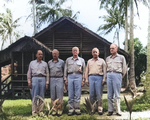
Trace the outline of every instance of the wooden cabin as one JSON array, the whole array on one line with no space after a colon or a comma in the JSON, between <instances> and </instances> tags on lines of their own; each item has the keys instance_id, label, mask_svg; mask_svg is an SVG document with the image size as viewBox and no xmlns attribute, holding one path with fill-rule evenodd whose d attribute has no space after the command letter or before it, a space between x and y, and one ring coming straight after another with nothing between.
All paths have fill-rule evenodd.
<instances>
[{"instance_id":1,"label":"wooden cabin","mask_svg":"<svg viewBox=\"0 0 150 120\"><path fill-rule=\"evenodd\" d=\"M91 52L94 47L97 47L100 51L100 57L106 59L106 57L110 55L109 48L111 43L97 34L93 32L87 28L84 27L79 23L68 17L63 17L58 20L54 22L44 29L31 38L26 36L18 40L3 51L0 51L0 67L2 67L6 65L11 64L11 74L2 82L0 82L0 97L4 97L9 95L10 98L28 98L30 94L29 93L29 89L27 85L27 76L26 76L28 68L30 61L36 59L35 54L38 49L41 49L44 53L44 58L43 58L47 63L52 57L51 52L54 48L59 50L60 54L60 56L59 57L65 61L68 57L72 56L72 47L76 46L79 47L80 51L79 56L83 57L87 63L88 59L92 58ZM125 50L120 49L119 48L119 53L125 56L125 57L128 63L129 54L124 51ZM128 80L124 80L123 85L126 85L127 81ZM46 93L48 96L48 89Z\"/></svg>"},{"instance_id":2,"label":"wooden cabin","mask_svg":"<svg viewBox=\"0 0 150 120\"><path fill-rule=\"evenodd\" d=\"M10 65L11 67L11 72L9 76L4 80L0 82L0 97L7 97L9 96L11 98L28 98L30 97L29 91L28 85L27 82L27 72L30 61L31 61L37 58L36 57L35 55L37 50L39 50L39 49L43 51L44 55L43 59L47 62L50 58L51 50L43 44L37 40L33 38L25 36L9 46L9 47L2 51L0 51L0 67L2 67L6 65Z\"/></svg>"},{"instance_id":3,"label":"wooden cabin","mask_svg":"<svg viewBox=\"0 0 150 120\"><path fill-rule=\"evenodd\" d=\"M71 52L72 47L76 46L79 47L80 51L80 56L84 58L86 62L88 62L86 61L92 57L92 56L91 52L94 47L97 47L100 51L100 57L106 59L107 56L110 55L109 49L110 47L111 42L108 41L97 34L93 32L87 28L84 27L79 23L72 19L68 17L63 17L58 20L59 21L54 22L44 29L35 35L34 38L35 38L46 46L51 49L58 49L60 53L60 58L64 60L66 60L66 58L72 55L72 50ZM127 61L128 59L128 53L121 49L119 49L119 53L124 55L126 58Z\"/></svg>"}]
</instances>

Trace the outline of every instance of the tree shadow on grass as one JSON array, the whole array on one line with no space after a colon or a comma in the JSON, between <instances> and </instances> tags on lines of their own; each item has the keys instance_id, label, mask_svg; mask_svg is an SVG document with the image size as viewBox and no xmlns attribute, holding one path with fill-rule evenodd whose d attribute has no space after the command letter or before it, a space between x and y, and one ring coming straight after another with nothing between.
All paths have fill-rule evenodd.
<instances>
[{"instance_id":1,"label":"tree shadow on grass","mask_svg":"<svg viewBox=\"0 0 150 120\"><path fill-rule=\"evenodd\" d=\"M8 119L6 114L5 113L1 113L0 116L0 120L7 120Z\"/></svg>"},{"instance_id":2,"label":"tree shadow on grass","mask_svg":"<svg viewBox=\"0 0 150 120\"><path fill-rule=\"evenodd\" d=\"M4 107L4 116L7 115L6 117L9 116L17 116L15 115L24 116L30 116L32 112L32 108L31 104L27 104L26 106L22 105L9 107Z\"/></svg>"}]
</instances>

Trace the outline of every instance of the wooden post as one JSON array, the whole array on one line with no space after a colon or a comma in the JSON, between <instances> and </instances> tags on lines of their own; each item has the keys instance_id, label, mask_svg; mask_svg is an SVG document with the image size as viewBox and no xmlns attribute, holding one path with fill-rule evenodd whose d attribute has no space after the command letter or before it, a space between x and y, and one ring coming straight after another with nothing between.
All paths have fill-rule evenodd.
<instances>
[{"instance_id":1,"label":"wooden post","mask_svg":"<svg viewBox=\"0 0 150 120\"><path fill-rule=\"evenodd\" d=\"M53 50L55 47L55 35L53 31Z\"/></svg>"},{"instance_id":2,"label":"wooden post","mask_svg":"<svg viewBox=\"0 0 150 120\"><path fill-rule=\"evenodd\" d=\"M34 52L32 52L32 60L34 60Z\"/></svg>"},{"instance_id":3,"label":"wooden post","mask_svg":"<svg viewBox=\"0 0 150 120\"><path fill-rule=\"evenodd\" d=\"M24 99L24 95L25 96L23 87L24 87L23 82L24 78L23 80L24 77L23 75L24 73L24 53L22 51L22 77L21 75L22 79L22 83L21 81L22 88L21 86L23 92L23 96L22 96Z\"/></svg>"},{"instance_id":4,"label":"wooden post","mask_svg":"<svg viewBox=\"0 0 150 120\"><path fill-rule=\"evenodd\" d=\"M82 46L83 48L82 44L83 46L82 42L83 44L82 36L82 32L80 30L80 57L82 57Z\"/></svg>"},{"instance_id":5,"label":"wooden post","mask_svg":"<svg viewBox=\"0 0 150 120\"><path fill-rule=\"evenodd\" d=\"M22 74L24 74L24 53L22 51Z\"/></svg>"},{"instance_id":6,"label":"wooden post","mask_svg":"<svg viewBox=\"0 0 150 120\"><path fill-rule=\"evenodd\" d=\"M45 61L45 52L43 52L43 61Z\"/></svg>"},{"instance_id":7,"label":"wooden post","mask_svg":"<svg viewBox=\"0 0 150 120\"><path fill-rule=\"evenodd\" d=\"M107 50L105 45L104 47L104 60L106 60L107 54Z\"/></svg>"},{"instance_id":8,"label":"wooden post","mask_svg":"<svg viewBox=\"0 0 150 120\"><path fill-rule=\"evenodd\" d=\"M1 84L2 86L1 76L2 78L1 71L1 63L0 65L0 76L1 74L0 81L0 91L2 89ZM2 90L0 93L0 97L2 94Z\"/></svg>"},{"instance_id":9,"label":"wooden post","mask_svg":"<svg viewBox=\"0 0 150 120\"><path fill-rule=\"evenodd\" d=\"M14 53L12 52L11 56L12 54L11 61L11 73L12 77L11 75L11 81L13 81L13 77L14 78L12 74L14 74ZM13 82L11 87L12 89L12 97L14 100L14 93L13 84L14 84Z\"/></svg>"},{"instance_id":10,"label":"wooden post","mask_svg":"<svg viewBox=\"0 0 150 120\"><path fill-rule=\"evenodd\" d=\"M11 74L14 74L14 53L12 53L11 62Z\"/></svg>"}]
</instances>

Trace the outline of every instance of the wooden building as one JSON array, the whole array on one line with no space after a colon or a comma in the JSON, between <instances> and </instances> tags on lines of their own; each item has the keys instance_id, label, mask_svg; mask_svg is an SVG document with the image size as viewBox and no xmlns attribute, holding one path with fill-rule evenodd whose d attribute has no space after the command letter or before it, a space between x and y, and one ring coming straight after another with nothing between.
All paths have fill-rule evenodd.
<instances>
[{"instance_id":1,"label":"wooden building","mask_svg":"<svg viewBox=\"0 0 150 120\"><path fill-rule=\"evenodd\" d=\"M111 43L97 34L88 29L84 27L79 23L68 17L63 17L58 20L54 22L44 29L31 38L26 36L17 41L4 50L0 52L0 65L1 67L5 65L11 64L12 72L8 78L4 81L0 83L1 88L0 91L0 97L4 96L4 93L11 94L12 99L13 98L18 97L24 98L28 97L28 95L29 89L27 86L27 79L26 75L28 67L29 64L31 60L35 59L35 54L36 50L41 49L44 51L45 57L43 58L47 63L51 58L52 60L51 51L53 48L58 49L60 53L60 58L64 60L68 57L72 56L72 47L76 46L80 48L80 52L79 56L83 57L87 63L88 59L92 58L91 51L94 47L97 47L100 51L100 57L106 59L106 57L110 55L109 48ZM126 60L128 61L129 54L124 51L125 50L119 49L119 53L125 56ZM9 77L11 77L11 82L7 83ZM125 85L126 83L126 79L124 83Z\"/></svg>"},{"instance_id":2,"label":"wooden building","mask_svg":"<svg viewBox=\"0 0 150 120\"><path fill-rule=\"evenodd\" d=\"M2 51L0 51L0 67L2 67L6 65L11 65L11 72L9 76L4 80L0 82L0 98L4 97L17 98L28 98L30 94L26 94L29 93L29 90L27 82L27 72L30 61L34 60L36 57L35 55L37 50L40 49L44 52L44 60L47 61L50 59L51 50L43 44L37 40L33 38L25 36L9 46L9 47Z\"/></svg>"},{"instance_id":3,"label":"wooden building","mask_svg":"<svg viewBox=\"0 0 150 120\"><path fill-rule=\"evenodd\" d=\"M104 58L105 59L109 54L110 56L109 48L111 43L97 34L93 32L87 28L84 27L79 23L68 17L63 17L58 20L59 21L54 22L44 29L35 35L34 38L35 38L46 46L51 49L58 49L60 52L60 58L62 58L64 60L68 57L72 55L71 51L72 47L76 46L79 47L80 51L80 56L84 58L85 60L86 61L92 57L91 52L91 50L95 47L97 47L100 51L100 57ZM121 49L119 49L119 53L124 55L128 61L128 53Z\"/></svg>"}]
</instances>

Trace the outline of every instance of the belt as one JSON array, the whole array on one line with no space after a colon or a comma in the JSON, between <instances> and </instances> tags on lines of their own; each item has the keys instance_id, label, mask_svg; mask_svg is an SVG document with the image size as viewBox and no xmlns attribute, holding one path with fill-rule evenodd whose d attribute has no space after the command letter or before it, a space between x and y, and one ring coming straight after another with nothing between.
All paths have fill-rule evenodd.
<instances>
[{"instance_id":1,"label":"belt","mask_svg":"<svg viewBox=\"0 0 150 120\"><path fill-rule=\"evenodd\" d=\"M33 77L47 77L41 74L32 76Z\"/></svg>"},{"instance_id":2,"label":"belt","mask_svg":"<svg viewBox=\"0 0 150 120\"><path fill-rule=\"evenodd\" d=\"M69 72L71 73L67 73L70 74L83 74L79 72Z\"/></svg>"},{"instance_id":3,"label":"belt","mask_svg":"<svg viewBox=\"0 0 150 120\"><path fill-rule=\"evenodd\" d=\"M107 73L120 73L123 74L121 72L113 71L107 71Z\"/></svg>"},{"instance_id":4,"label":"belt","mask_svg":"<svg viewBox=\"0 0 150 120\"><path fill-rule=\"evenodd\" d=\"M50 76L50 78L63 78L63 76Z\"/></svg>"},{"instance_id":5,"label":"belt","mask_svg":"<svg viewBox=\"0 0 150 120\"><path fill-rule=\"evenodd\" d=\"M95 74L91 74L88 76L102 76L104 75Z\"/></svg>"}]
</instances>

